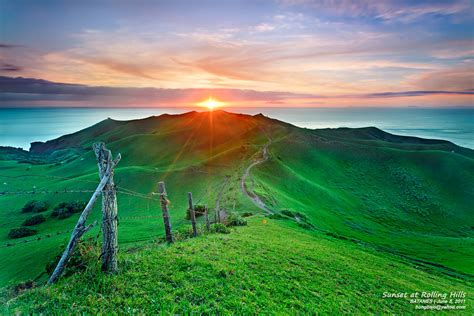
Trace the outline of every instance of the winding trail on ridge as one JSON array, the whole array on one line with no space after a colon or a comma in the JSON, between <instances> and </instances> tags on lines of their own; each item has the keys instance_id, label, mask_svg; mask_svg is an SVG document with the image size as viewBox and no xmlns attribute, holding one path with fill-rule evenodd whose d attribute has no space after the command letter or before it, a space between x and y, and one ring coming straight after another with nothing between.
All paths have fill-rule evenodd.
<instances>
[{"instance_id":1,"label":"winding trail on ridge","mask_svg":"<svg viewBox=\"0 0 474 316\"><path fill-rule=\"evenodd\" d=\"M264 146L262 151L263 157L252 162L245 170L240 182L241 189L244 194L259 208L268 214L274 214L274 212L267 207L264 202L260 199L258 195L248 189L245 184L247 178L250 174L251 169L256 166L269 160L268 148L272 141L269 137L269 141Z\"/></svg>"}]
</instances>

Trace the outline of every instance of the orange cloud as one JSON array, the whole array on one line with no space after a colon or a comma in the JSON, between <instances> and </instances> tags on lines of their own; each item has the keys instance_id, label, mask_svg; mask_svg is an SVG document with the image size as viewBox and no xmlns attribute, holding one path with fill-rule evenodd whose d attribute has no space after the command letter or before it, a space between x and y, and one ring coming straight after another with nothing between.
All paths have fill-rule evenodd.
<instances>
[{"instance_id":1,"label":"orange cloud","mask_svg":"<svg viewBox=\"0 0 474 316\"><path fill-rule=\"evenodd\" d=\"M463 68L457 68L431 72L425 73L412 80L412 84L422 89L435 90L463 90L474 89L474 67L468 64Z\"/></svg>"}]
</instances>

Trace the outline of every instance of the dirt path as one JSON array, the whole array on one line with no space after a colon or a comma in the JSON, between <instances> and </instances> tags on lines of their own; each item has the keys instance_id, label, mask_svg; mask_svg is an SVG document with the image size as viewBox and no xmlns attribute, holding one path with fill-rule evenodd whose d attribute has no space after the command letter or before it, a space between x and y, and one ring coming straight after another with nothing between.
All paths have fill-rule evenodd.
<instances>
[{"instance_id":1,"label":"dirt path","mask_svg":"<svg viewBox=\"0 0 474 316\"><path fill-rule=\"evenodd\" d=\"M274 212L268 208L262 200L253 192L248 189L245 184L247 177L249 177L251 169L256 166L268 160L269 159L268 148L271 143L271 138L268 142L263 148L263 157L251 163L246 169L241 179L240 185L243 193L259 208L269 214L274 214Z\"/></svg>"}]
</instances>

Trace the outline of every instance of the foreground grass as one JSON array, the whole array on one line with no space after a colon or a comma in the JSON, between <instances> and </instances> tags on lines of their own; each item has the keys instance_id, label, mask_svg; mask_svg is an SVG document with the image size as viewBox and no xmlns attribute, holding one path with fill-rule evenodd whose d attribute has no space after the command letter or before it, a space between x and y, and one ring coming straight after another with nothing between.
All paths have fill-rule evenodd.
<instances>
[{"instance_id":1,"label":"foreground grass","mask_svg":"<svg viewBox=\"0 0 474 316\"><path fill-rule=\"evenodd\" d=\"M159 312L176 313L312 313L317 312L325 314L358 313L415 313L414 306L402 299L382 299L383 292L450 291L467 291L467 312L472 312L472 287L449 277L420 270L395 257L363 248L349 242L330 238L321 234L301 229L292 222L255 217L249 220L249 226L235 229L231 234L212 234L166 246L154 244L134 252L122 252L120 259L121 274L109 276L98 273L98 262L91 263L86 271L61 280L59 284L48 288L41 287L4 302L3 313L10 314L19 312L56 314L83 313L155 313Z\"/></svg>"}]
</instances>

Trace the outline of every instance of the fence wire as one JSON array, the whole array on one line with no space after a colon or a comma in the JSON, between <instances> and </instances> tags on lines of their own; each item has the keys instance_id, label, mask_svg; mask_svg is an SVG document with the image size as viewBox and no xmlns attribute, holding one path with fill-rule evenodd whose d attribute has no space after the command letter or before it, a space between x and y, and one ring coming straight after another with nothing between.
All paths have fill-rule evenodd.
<instances>
[{"instance_id":1,"label":"fence wire","mask_svg":"<svg viewBox=\"0 0 474 316\"><path fill-rule=\"evenodd\" d=\"M95 192L95 190L87 189L68 189L56 190L35 189L31 190L0 191L0 196L17 195L54 194L52 195L75 193L85 193L90 194ZM0 245L0 249L13 247L34 242L38 242L57 236L72 232L72 229L68 230L44 234L42 235L16 241L13 241ZM204 200L208 200L212 192L217 192L224 189L224 188L230 180L226 175L223 180L216 183L208 187L200 196L194 204L199 205ZM153 196L153 192L146 194L134 191L124 187L115 185L118 194L122 194L150 201L160 202L160 199ZM34 177L42 177L66 180L83 181L81 182L98 183L95 181L78 179L77 177L67 177L38 175L22 175L12 176L0 175L0 177L9 178ZM130 216L119 216L118 218L119 222L130 220L153 219L161 219L162 217L161 212L160 215ZM156 238L156 235L150 235L150 238ZM150 211L150 204L148 204L148 211Z\"/></svg>"},{"instance_id":2,"label":"fence wire","mask_svg":"<svg viewBox=\"0 0 474 316\"><path fill-rule=\"evenodd\" d=\"M28 239L24 239L20 241L13 242L9 242L0 246L0 249L5 248L13 247L19 245L26 244L32 242L36 242L40 241L45 240L45 239L72 232L72 228L71 230L60 231L58 232L40 235L33 238Z\"/></svg>"}]
</instances>

